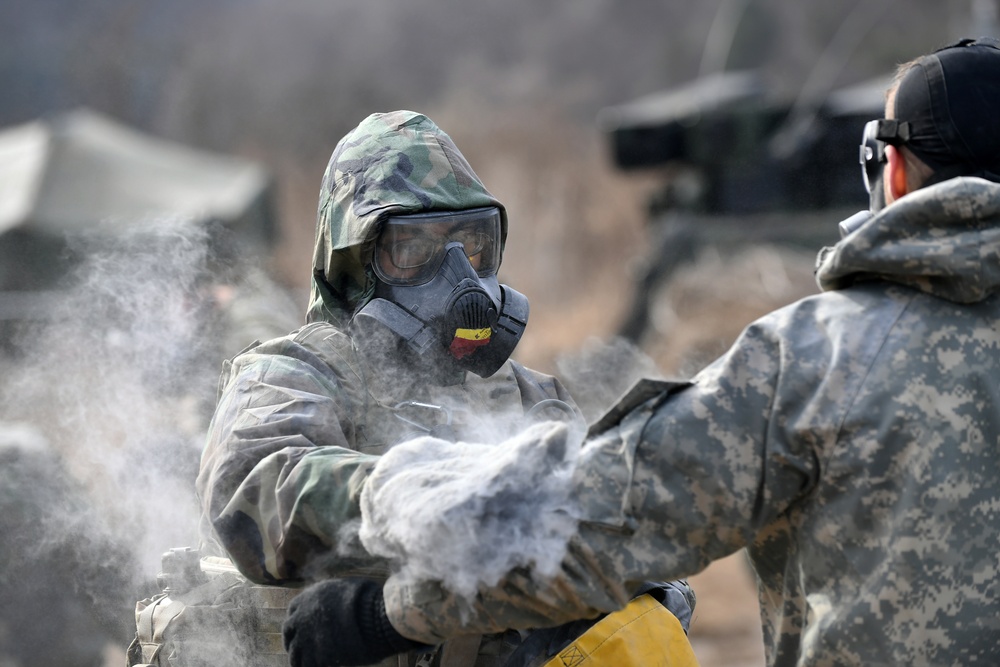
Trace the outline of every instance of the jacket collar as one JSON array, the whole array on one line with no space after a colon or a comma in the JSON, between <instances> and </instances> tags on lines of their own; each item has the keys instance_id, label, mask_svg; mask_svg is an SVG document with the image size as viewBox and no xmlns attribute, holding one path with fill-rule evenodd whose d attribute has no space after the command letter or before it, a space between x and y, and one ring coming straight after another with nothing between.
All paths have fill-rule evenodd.
<instances>
[{"instance_id":1,"label":"jacket collar","mask_svg":"<svg viewBox=\"0 0 1000 667\"><path fill-rule=\"evenodd\" d=\"M884 280L908 286L955 302L966 303L981 301L1000 289L1000 185L979 178L961 177L918 190L894 202L834 246L822 249L817 260L816 279L822 291L840 289L863 280Z\"/></svg>"}]
</instances>

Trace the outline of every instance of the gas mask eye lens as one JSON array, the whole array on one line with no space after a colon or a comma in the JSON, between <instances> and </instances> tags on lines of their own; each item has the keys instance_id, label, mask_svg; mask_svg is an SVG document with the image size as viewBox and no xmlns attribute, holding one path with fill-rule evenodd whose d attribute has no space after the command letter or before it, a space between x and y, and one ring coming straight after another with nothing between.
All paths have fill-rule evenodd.
<instances>
[{"instance_id":1,"label":"gas mask eye lens","mask_svg":"<svg viewBox=\"0 0 1000 667\"><path fill-rule=\"evenodd\" d=\"M431 261L439 245L432 240L418 237L387 243L387 252L392 265L400 269L410 269L419 267Z\"/></svg>"},{"instance_id":2,"label":"gas mask eye lens","mask_svg":"<svg viewBox=\"0 0 1000 667\"><path fill-rule=\"evenodd\" d=\"M471 259L481 253L488 243L488 235L476 229L461 229L450 234L436 238L432 238L419 235L411 238L383 243L393 266L400 269L408 269L420 267L434 259L435 255L441 252L447 243L457 242L462 244L465 255Z\"/></svg>"},{"instance_id":3,"label":"gas mask eye lens","mask_svg":"<svg viewBox=\"0 0 1000 667\"><path fill-rule=\"evenodd\" d=\"M487 235L478 229L467 229L460 229L450 237L449 241L456 241L462 243L466 256L471 259L482 252L487 243Z\"/></svg>"},{"instance_id":4,"label":"gas mask eye lens","mask_svg":"<svg viewBox=\"0 0 1000 667\"><path fill-rule=\"evenodd\" d=\"M376 273L388 285L417 285L431 280L439 270L449 245L460 244L465 256L480 278L495 274L500 262L501 219L499 209L494 207L458 211L432 212L386 218L377 240L372 264Z\"/></svg>"}]
</instances>

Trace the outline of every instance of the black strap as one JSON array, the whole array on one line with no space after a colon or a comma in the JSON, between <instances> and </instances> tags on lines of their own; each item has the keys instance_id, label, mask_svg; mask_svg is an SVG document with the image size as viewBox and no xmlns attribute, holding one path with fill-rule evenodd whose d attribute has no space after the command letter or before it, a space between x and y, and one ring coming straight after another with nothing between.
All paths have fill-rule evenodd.
<instances>
[{"instance_id":1,"label":"black strap","mask_svg":"<svg viewBox=\"0 0 1000 667\"><path fill-rule=\"evenodd\" d=\"M958 48L972 46L983 46L996 49L1000 49L1000 40L990 37L982 37L978 38L964 38L936 50L932 53L938 53L945 50L953 48Z\"/></svg>"}]
</instances>

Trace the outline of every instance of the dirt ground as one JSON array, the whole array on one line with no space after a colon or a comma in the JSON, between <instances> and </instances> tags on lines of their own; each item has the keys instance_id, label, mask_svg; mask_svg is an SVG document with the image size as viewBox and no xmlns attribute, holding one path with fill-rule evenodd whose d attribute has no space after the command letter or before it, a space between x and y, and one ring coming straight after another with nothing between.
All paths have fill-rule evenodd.
<instances>
[{"instance_id":1,"label":"dirt ground","mask_svg":"<svg viewBox=\"0 0 1000 667\"><path fill-rule=\"evenodd\" d=\"M743 551L711 564L704 572L688 579L698 597L689 636L696 655L702 667L759 667L765 664L756 587Z\"/></svg>"}]
</instances>

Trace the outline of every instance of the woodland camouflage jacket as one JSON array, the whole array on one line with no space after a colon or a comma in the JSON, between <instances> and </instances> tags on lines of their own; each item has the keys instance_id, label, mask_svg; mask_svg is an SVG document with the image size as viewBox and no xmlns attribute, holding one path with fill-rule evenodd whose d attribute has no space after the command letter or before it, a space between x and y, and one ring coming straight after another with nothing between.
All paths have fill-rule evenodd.
<instances>
[{"instance_id":1,"label":"woodland camouflage jacket","mask_svg":"<svg viewBox=\"0 0 1000 667\"><path fill-rule=\"evenodd\" d=\"M433 581L408 584L393 577L386 587L387 609L394 625L407 636L428 641L462 630L528 626L544 618L556 623L618 605L633 581L688 576L745 546L757 575L769 665L921 665L998 664L1000 660L1000 280L1000 185L963 177L924 189L897 201L818 258L817 280L824 291L766 316L749 326L730 350L686 386L670 388L631 410L616 426L589 440L575 485L584 519L565 559L562 580L542 584L517 572L471 605L434 589Z\"/></svg>"},{"instance_id":2,"label":"woodland camouflage jacket","mask_svg":"<svg viewBox=\"0 0 1000 667\"><path fill-rule=\"evenodd\" d=\"M547 398L572 401L556 381L509 361L490 379L468 374L464 383L441 387L385 362L377 346L354 339L346 322L352 309L371 296L372 278L363 256L382 215L500 205L487 191L447 135L423 115L405 111L371 115L337 145L323 180L319 208L312 301L306 327L287 336L260 344L236 357L224 375L220 399L209 432L197 485L203 508L203 532L209 550L229 557L251 581L273 584L297 583L354 572L385 573L352 537L351 524L359 517L358 495L370 468L387 446L433 429L437 434L450 421L456 437L477 441L487 432L502 438L521 426L530 407Z\"/></svg>"}]
</instances>

